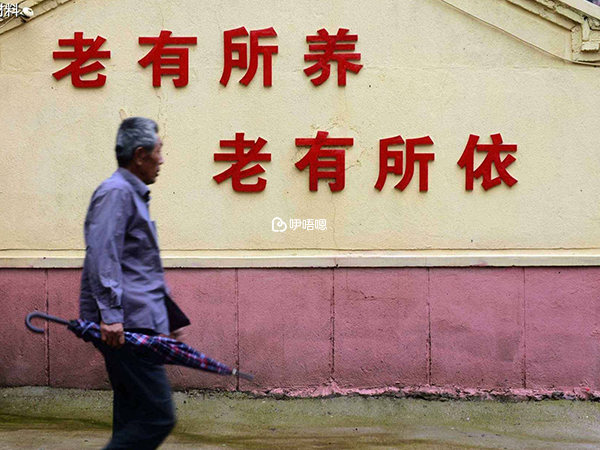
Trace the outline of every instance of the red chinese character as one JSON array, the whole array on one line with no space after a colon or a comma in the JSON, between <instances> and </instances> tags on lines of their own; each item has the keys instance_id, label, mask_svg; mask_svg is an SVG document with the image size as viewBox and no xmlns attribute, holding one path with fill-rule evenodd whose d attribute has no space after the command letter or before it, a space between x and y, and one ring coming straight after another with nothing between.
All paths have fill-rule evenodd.
<instances>
[{"instance_id":1,"label":"red chinese character","mask_svg":"<svg viewBox=\"0 0 600 450\"><path fill-rule=\"evenodd\" d=\"M415 153L415 146L420 145L433 145L433 140L428 136L419 138L406 140L406 170L401 180L395 187L402 191L408 186L414 174L414 166L417 161L419 164L419 190L422 192L428 192L428 163L435 160L435 153ZM389 172L399 175L403 175L403 151L388 150L390 145L403 145L404 141L400 135L380 140L380 153L379 176L375 188L381 191L385 183L387 175ZM389 166L389 158L394 158L393 166Z\"/></svg>"},{"instance_id":2,"label":"red chinese character","mask_svg":"<svg viewBox=\"0 0 600 450\"><path fill-rule=\"evenodd\" d=\"M59 39L58 43L60 47L73 47L74 51L57 51L53 52L53 59L75 59L68 66L52 74L58 81L70 73L73 86L83 88L100 87L104 85L106 81L106 76L102 74L98 74L97 78L92 80L82 80L80 76L106 68L100 61L96 61L86 66L82 65L93 59L103 59L110 58L110 51L99 51L99 49L107 40L99 35L96 39L83 39L83 32L74 32L74 39ZM84 51L84 46L89 47Z\"/></svg>"},{"instance_id":3,"label":"red chinese character","mask_svg":"<svg viewBox=\"0 0 600 450\"><path fill-rule=\"evenodd\" d=\"M316 139L306 138L296 138L295 142L297 146L310 146L308 153L299 161L295 165L301 171L310 165L309 172L309 187L310 191L318 191L318 180L321 178L334 179L335 181L328 183L332 192L341 191L345 185L345 149L323 149L324 146L353 146L353 138L327 138L329 133L324 131L318 131ZM323 168L333 168L333 170L319 170ZM322 160L318 158L329 158L326 160Z\"/></svg>"},{"instance_id":4,"label":"red chinese character","mask_svg":"<svg viewBox=\"0 0 600 450\"><path fill-rule=\"evenodd\" d=\"M478 144L479 136L474 135L470 135L467 145L461 157L458 162L459 166L466 169L466 185L465 189L468 191L473 191L474 178L479 178L483 176L482 186L486 191L491 188L498 185L502 182L506 183L509 187L513 186L518 180L512 177L506 169L511 164L517 159L513 156L508 154L502 161L500 155L501 152L517 152L517 144L504 144L500 133L491 135L492 144ZM485 158L478 168L474 170L474 161L475 149L479 152L487 152ZM492 179L492 165L495 167L499 176Z\"/></svg>"},{"instance_id":5,"label":"red chinese character","mask_svg":"<svg viewBox=\"0 0 600 450\"><path fill-rule=\"evenodd\" d=\"M161 77L164 75L177 75L177 78L173 79L173 84L177 87L182 87L188 85L189 57L189 49L181 47L177 48L171 47L165 47L165 45L197 45L197 37L171 37L172 31L162 30L158 38L154 37L139 37L139 45L154 45L153 49L143 58L138 61L141 66L145 68L151 63L153 66L153 87L161 87Z\"/></svg>"},{"instance_id":6,"label":"red chinese character","mask_svg":"<svg viewBox=\"0 0 600 450\"><path fill-rule=\"evenodd\" d=\"M248 67L247 43L234 43L232 39L236 37L249 36L245 26L235 29L224 31L224 68L220 83L226 86L229 80L232 68L236 67L247 70L246 74L239 82L244 85L248 85L255 75L258 67L258 55L263 54L263 86L272 86L272 55L278 53L278 45L267 46L259 45L259 37L275 37L277 34L273 27L259 30L252 30L250 33L250 63ZM238 58L234 60L233 52L238 52Z\"/></svg>"},{"instance_id":7,"label":"red chinese character","mask_svg":"<svg viewBox=\"0 0 600 450\"><path fill-rule=\"evenodd\" d=\"M324 42L319 44L309 44L309 51L314 52L324 52L320 54L304 54L304 61L317 61L315 64L303 70L308 77L321 69L321 74L317 77L310 80L316 86L320 85L328 79L330 74L330 66L329 62L334 60L337 62L338 76L338 86L346 86L346 71L349 70L355 74L359 72L363 66L349 61L354 60L358 61L362 58L360 53L341 53L355 50L355 43L358 39L358 35L348 35L348 29L340 28L336 35L330 35L326 29L319 29L316 36L307 36L307 42ZM338 43L340 42L351 42L349 43Z\"/></svg>"},{"instance_id":8,"label":"red chinese character","mask_svg":"<svg viewBox=\"0 0 600 450\"><path fill-rule=\"evenodd\" d=\"M212 178L219 184L228 178L232 177L232 185L234 190L238 192L256 192L265 190L267 181L259 177L255 184L242 184L241 179L247 178L265 172L261 165L257 164L247 169L242 170L245 166L251 162L262 161L271 161L271 153L266 153L258 154L267 142L267 141L260 137L256 141L248 140L244 140L244 133L236 133L235 140L220 140L220 148L231 148L235 149L235 153L216 153L214 156L214 161L237 161L230 168ZM244 148L249 148L248 153L244 152Z\"/></svg>"}]
</instances>

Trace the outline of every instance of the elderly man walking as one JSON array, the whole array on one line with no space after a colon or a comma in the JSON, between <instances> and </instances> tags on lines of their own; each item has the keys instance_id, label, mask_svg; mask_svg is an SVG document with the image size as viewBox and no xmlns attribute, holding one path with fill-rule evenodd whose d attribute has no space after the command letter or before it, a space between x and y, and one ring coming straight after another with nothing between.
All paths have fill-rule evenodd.
<instances>
[{"instance_id":1,"label":"elderly man walking","mask_svg":"<svg viewBox=\"0 0 600 450\"><path fill-rule=\"evenodd\" d=\"M103 342L97 346L104 357L109 378L114 392L113 407L113 435L106 449L156 449L174 428L175 418L170 386L164 367L135 354L124 347L124 330L152 335L170 335L175 338L180 337L180 328L190 323L170 298L160 257L155 223L149 218L149 185L155 182L164 161L161 151L162 145L157 124L150 119L135 117L123 120L118 130L116 144L117 170L97 188L92 197L85 221L86 254L81 283L80 318L99 323Z\"/></svg>"}]
</instances>

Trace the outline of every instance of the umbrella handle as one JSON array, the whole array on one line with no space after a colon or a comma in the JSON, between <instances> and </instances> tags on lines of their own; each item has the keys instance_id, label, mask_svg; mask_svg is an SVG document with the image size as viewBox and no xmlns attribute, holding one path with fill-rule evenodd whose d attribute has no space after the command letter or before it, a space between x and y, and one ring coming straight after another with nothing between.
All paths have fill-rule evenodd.
<instances>
[{"instance_id":1,"label":"umbrella handle","mask_svg":"<svg viewBox=\"0 0 600 450\"><path fill-rule=\"evenodd\" d=\"M38 333L44 333L44 329L35 326L31 324L31 319L36 318L40 318L62 324L69 325L69 321L58 317L39 312L32 312L27 315L25 321L27 328L32 331Z\"/></svg>"},{"instance_id":2,"label":"umbrella handle","mask_svg":"<svg viewBox=\"0 0 600 450\"><path fill-rule=\"evenodd\" d=\"M238 371L235 369L232 370L232 375L236 376L236 375L249 381L253 381L254 380L254 376L251 374L246 373Z\"/></svg>"}]
</instances>

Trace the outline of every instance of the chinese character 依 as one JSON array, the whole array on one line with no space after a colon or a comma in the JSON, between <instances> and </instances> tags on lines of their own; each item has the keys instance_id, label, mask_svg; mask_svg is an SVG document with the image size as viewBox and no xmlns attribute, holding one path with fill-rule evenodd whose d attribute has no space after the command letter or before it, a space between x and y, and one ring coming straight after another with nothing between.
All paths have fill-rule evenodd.
<instances>
[{"instance_id":1,"label":"chinese character \u4f9d","mask_svg":"<svg viewBox=\"0 0 600 450\"><path fill-rule=\"evenodd\" d=\"M457 164L466 170L465 190L469 191L473 191L474 178L483 178L481 186L487 191L503 182L511 187L519 181L512 176L507 172L507 167L517 160L511 153L501 160L500 152L508 152L513 153L517 151L517 144L504 144L501 133L491 135L492 144L478 144L479 136L475 135L470 135L468 142L462 155ZM486 156L482 163L475 169L474 159L475 151L480 152L485 152ZM497 177L492 178L492 165L496 168L498 175Z\"/></svg>"}]
</instances>

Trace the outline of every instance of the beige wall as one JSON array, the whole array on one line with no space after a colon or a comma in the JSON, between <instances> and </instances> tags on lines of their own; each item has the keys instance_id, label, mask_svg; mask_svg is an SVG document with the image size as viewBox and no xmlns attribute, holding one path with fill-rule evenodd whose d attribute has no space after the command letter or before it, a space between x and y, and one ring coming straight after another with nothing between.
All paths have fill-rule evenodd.
<instances>
[{"instance_id":1,"label":"beige wall","mask_svg":"<svg viewBox=\"0 0 600 450\"><path fill-rule=\"evenodd\" d=\"M148 116L159 121L167 161L153 190L152 215L158 222L162 249L168 251L277 249L284 250L412 250L600 249L598 180L600 128L594 106L600 96L599 69L566 63L543 53L436 0L320 1L229 1L225 2L80 0L70 2L0 36L0 113L2 164L0 191L0 250L82 250L82 222L93 189L116 168L112 149L121 114ZM219 84L223 63L223 31L241 26L249 30L274 26L280 53L274 57L273 88L262 87L262 65L248 88L236 83L244 73L235 69L226 89ZM358 47L364 68L358 75L349 74L346 88L338 87L333 76L317 89L304 74L305 37L323 26L332 33L342 26L359 35ZM431 135L436 159L430 166L429 193L418 193L418 174L404 193L392 188L400 178L390 175L382 192L376 191L379 139L400 134L406 138ZM506 142L518 144L517 160L508 171L520 181L512 188L501 186L484 193L477 179L474 192L464 192L464 172L456 165L471 132L485 140L500 131ZM228 166L212 161L220 139L233 139L235 131L265 138L273 161L263 164L268 185L262 194L234 193L229 181L217 185L212 178ZM570 32L502 0L454 0L456 4L567 59L570 55ZM104 36L113 58L104 61L107 85L99 89L75 89L67 78L57 82L51 75L67 63L51 59L59 38L71 38L74 31L84 31L87 37ZM332 195L324 181L316 194L308 191L308 170L300 172L293 166L307 151L294 146L295 137L315 137L317 130L328 130L333 137L354 137L354 147L346 151L346 188ZM137 45L139 36L156 36L164 28L179 36L198 36L198 45L190 49L190 85L177 90L166 77L161 88L152 88L151 71L136 63L150 48ZM271 232L272 218L327 219L328 231Z\"/></svg>"}]
</instances>

